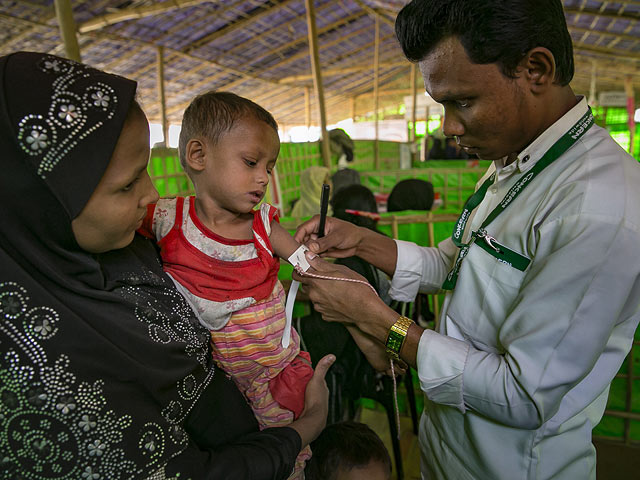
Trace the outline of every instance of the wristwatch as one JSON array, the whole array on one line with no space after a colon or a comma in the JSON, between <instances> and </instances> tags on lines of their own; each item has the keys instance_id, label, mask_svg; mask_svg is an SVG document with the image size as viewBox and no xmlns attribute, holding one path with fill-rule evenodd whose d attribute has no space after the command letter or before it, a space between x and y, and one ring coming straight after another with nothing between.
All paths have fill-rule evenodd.
<instances>
[{"instance_id":1,"label":"wristwatch","mask_svg":"<svg viewBox=\"0 0 640 480\"><path fill-rule=\"evenodd\" d=\"M409 328L413 322L412 320L404 316L400 316L397 320L391 327L388 334L385 345L386 345L386 353L395 360L400 360L399 354L407 334Z\"/></svg>"}]
</instances>

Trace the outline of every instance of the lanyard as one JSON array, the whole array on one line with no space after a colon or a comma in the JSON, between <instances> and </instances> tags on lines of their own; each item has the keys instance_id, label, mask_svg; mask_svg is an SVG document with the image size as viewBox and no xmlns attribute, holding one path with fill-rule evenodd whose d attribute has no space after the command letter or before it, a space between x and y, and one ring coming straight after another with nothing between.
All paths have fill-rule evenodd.
<instances>
[{"instance_id":1,"label":"lanyard","mask_svg":"<svg viewBox=\"0 0 640 480\"><path fill-rule=\"evenodd\" d=\"M479 239L483 241L476 243L500 261L508 264L524 272L530 262L529 259L501 245L491 236L486 231L486 227L511 204L532 181L536 177L547 167L562 155L585 134L594 123L594 118L589 108L584 116L556 142L549 149L535 165L513 185L502 200L486 218L477 231L472 232L470 240L466 244L462 242L462 237L472 211L482 202L490 185L495 181L497 172L493 173L469 199L466 203L452 233L452 239L454 243L460 250L453 268L449 273L443 287L446 291L454 289L462 262L472 244Z\"/></svg>"}]
</instances>

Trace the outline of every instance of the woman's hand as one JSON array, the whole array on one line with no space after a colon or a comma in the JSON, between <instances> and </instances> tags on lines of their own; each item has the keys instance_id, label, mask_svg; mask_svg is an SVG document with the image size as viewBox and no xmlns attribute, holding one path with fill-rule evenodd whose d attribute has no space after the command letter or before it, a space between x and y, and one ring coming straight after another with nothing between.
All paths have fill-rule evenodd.
<instances>
[{"instance_id":1,"label":"woman's hand","mask_svg":"<svg viewBox=\"0 0 640 480\"><path fill-rule=\"evenodd\" d=\"M326 373L335 360L335 356L330 354L325 356L318 362L313 375L306 388L305 395L305 405L302 413L299 418L290 424L289 426L297 431L301 438L303 448L316 438L322 431L326 425L328 410L328 405L329 391L325 379Z\"/></svg>"},{"instance_id":2,"label":"woman's hand","mask_svg":"<svg viewBox=\"0 0 640 480\"><path fill-rule=\"evenodd\" d=\"M313 217L299 226L294 237L297 242L305 244L313 253L334 258L344 258L356 255L357 248L360 244L364 235L367 230L347 222L331 217L326 217L325 230L325 236L319 239L317 235L320 217L318 214Z\"/></svg>"}]
</instances>

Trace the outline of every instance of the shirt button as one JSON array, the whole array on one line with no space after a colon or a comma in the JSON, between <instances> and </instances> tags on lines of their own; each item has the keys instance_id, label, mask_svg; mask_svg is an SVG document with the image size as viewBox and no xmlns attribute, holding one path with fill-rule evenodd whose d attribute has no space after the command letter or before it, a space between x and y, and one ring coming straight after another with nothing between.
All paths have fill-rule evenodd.
<instances>
[{"instance_id":1,"label":"shirt button","mask_svg":"<svg viewBox=\"0 0 640 480\"><path fill-rule=\"evenodd\" d=\"M495 194L497 191L497 187L493 186L490 189L490 193Z\"/></svg>"},{"instance_id":2,"label":"shirt button","mask_svg":"<svg viewBox=\"0 0 640 480\"><path fill-rule=\"evenodd\" d=\"M526 163L530 158L530 155L526 155L522 160L522 163Z\"/></svg>"}]
</instances>

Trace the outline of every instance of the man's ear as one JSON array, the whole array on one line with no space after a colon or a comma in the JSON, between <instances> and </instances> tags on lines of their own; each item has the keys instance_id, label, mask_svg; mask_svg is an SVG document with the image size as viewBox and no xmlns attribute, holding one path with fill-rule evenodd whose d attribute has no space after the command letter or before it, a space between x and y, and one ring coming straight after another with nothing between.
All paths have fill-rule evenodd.
<instances>
[{"instance_id":1,"label":"man's ear","mask_svg":"<svg viewBox=\"0 0 640 480\"><path fill-rule=\"evenodd\" d=\"M525 56L521 61L519 65L520 70L527 80L533 94L539 94L544 92L555 83L556 67L555 59L551 51L544 47L535 47L527 52Z\"/></svg>"},{"instance_id":2,"label":"man's ear","mask_svg":"<svg viewBox=\"0 0 640 480\"><path fill-rule=\"evenodd\" d=\"M196 171L200 171L204 170L206 162L206 155L205 155L207 146L204 141L196 138L189 140L186 146L186 163L192 170Z\"/></svg>"}]
</instances>

